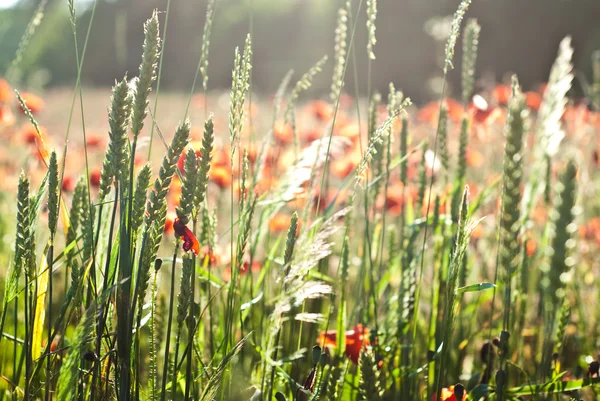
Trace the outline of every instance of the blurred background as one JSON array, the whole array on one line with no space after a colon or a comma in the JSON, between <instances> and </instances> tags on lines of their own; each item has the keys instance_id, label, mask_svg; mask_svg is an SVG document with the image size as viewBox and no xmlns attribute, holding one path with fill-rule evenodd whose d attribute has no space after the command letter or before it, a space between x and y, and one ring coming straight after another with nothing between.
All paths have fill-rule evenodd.
<instances>
[{"instance_id":1,"label":"blurred background","mask_svg":"<svg viewBox=\"0 0 600 401\"><path fill-rule=\"evenodd\" d=\"M327 94L331 77L334 33L338 8L344 5L345 0L218 0L210 50L209 87L214 90L227 89L230 84L234 47L242 45L247 32L252 29L254 53L253 85L256 92L266 94L273 92L289 68L301 75L324 54L330 55L330 62L311 90L318 95ZM546 80L560 40L566 35L572 35L575 49L575 65L580 79L590 76L590 56L593 50L600 49L600 0L474 0L467 16L478 18L482 28L476 75L486 82L504 81L512 71L518 74L524 89L535 89L538 84ZM445 36L459 0L378 0L376 60L373 65L372 85L385 92L391 80L417 103L432 99L431 83L440 72ZM155 7L165 12L168 0L98 0L82 77L86 86L109 86L127 70L132 75L138 68L143 37L142 25ZM48 0L45 15L24 56L22 81L33 86L57 86L72 85L76 76L75 56L67 0ZM174 0L171 5L161 86L171 90L190 88L198 60L205 17L206 0ZM5 72L13 58L24 31L40 0L0 0L0 71ZM366 76L367 67L364 4L356 39L358 76ZM78 19L78 41L81 50L90 18L92 0L75 0ZM450 85L458 86L460 68L451 72ZM361 79L361 92L366 93L366 80ZM353 81L351 68L347 74L349 86ZM461 60L459 43L455 60ZM161 29L164 25L165 14L161 13ZM575 90L582 90L576 81Z\"/></svg>"}]
</instances>

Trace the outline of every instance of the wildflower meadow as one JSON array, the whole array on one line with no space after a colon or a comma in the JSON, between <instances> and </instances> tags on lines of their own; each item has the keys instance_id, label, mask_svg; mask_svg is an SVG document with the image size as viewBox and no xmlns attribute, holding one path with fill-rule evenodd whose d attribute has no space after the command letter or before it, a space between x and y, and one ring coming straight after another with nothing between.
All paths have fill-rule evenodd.
<instances>
[{"instance_id":1,"label":"wildflower meadow","mask_svg":"<svg viewBox=\"0 0 600 401\"><path fill-rule=\"evenodd\" d=\"M333 401L598 400L600 387L600 284L600 50L592 54L592 76L574 69L574 48L569 35L556 44L555 60L544 85L524 88L517 77L480 86L477 56L486 27L468 14L472 0L457 1L443 52L441 95L425 104L416 104L393 81L383 94L373 89L371 66L377 63L377 0L351 0L341 7L330 31L331 53L315 59L310 69L275 78L279 88L269 96L253 92L252 78L257 62L251 29L236 49L210 47L215 13L226 13L217 0L208 0L195 74L186 93L161 90L162 68L169 46L169 9L154 11L141 26L128 26L145 34L138 70L124 71L111 90L86 89L81 81L94 13L106 3L94 1L89 26L77 18L76 2L67 0L78 78L60 97L47 97L21 83L19 69L45 11L43 1L28 25L14 59L0 81L0 238L0 400L88 401L169 400ZM228 53L233 61L229 93L211 89L208 68L213 52ZM310 90L316 78L330 81L329 90L316 95ZM367 56L369 70L347 73L357 58ZM452 72L460 72L460 86L452 89L446 81ZM357 50L358 35L366 33L366 49ZM103 106L90 114L90 96ZM62 110L68 118L57 120L52 110ZM367 83L367 92L358 90L358 82Z\"/></svg>"}]
</instances>

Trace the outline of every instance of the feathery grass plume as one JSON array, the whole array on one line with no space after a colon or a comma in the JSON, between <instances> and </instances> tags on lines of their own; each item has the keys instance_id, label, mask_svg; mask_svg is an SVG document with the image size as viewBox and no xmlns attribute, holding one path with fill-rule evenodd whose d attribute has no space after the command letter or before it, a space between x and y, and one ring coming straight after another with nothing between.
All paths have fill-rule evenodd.
<instances>
[{"instance_id":1,"label":"feathery grass plume","mask_svg":"<svg viewBox=\"0 0 600 401\"><path fill-rule=\"evenodd\" d=\"M147 192L150 185L151 173L151 168L149 164L145 164L140 171L137 178L132 207L132 212L131 225L134 231L134 238L136 237L142 224L147 196Z\"/></svg>"},{"instance_id":2,"label":"feathery grass plume","mask_svg":"<svg viewBox=\"0 0 600 401\"><path fill-rule=\"evenodd\" d=\"M377 152L377 147L383 144L384 136L388 134L395 119L405 108L411 104L411 100L409 98L405 98L395 111L374 131L369 140L369 143L361 159L356 171L355 188L360 184L362 180L369 163L372 161L373 157Z\"/></svg>"},{"instance_id":3,"label":"feathery grass plume","mask_svg":"<svg viewBox=\"0 0 600 401\"><path fill-rule=\"evenodd\" d=\"M101 203L106 197L111 190L111 186L113 182L113 178L115 174L113 170L112 159L113 161L112 153L109 146L105 154L105 157L103 161L101 173L100 177L99 192L98 197Z\"/></svg>"},{"instance_id":4,"label":"feathery grass plume","mask_svg":"<svg viewBox=\"0 0 600 401\"><path fill-rule=\"evenodd\" d=\"M31 236L29 214L30 216L29 187L29 178L22 172L19 178L17 194L17 219L16 236L13 262L11 271L7 275L8 279L6 282L6 290L4 298L4 308L3 313L6 313L6 307L11 300L17 295L18 282L23 272L27 267L29 256L29 248L27 244L28 238Z\"/></svg>"},{"instance_id":5,"label":"feathery grass plume","mask_svg":"<svg viewBox=\"0 0 600 401\"><path fill-rule=\"evenodd\" d=\"M194 270L194 263L192 258L186 255L183 258L180 286L177 302L177 314L176 318L177 322L177 328L174 358L173 379L171 389L171 394L173 398L177 390L177 376L178 372L177 368L177 364L179 353L179 348L181 341L181 334L185 319L188 317L188 314L192 300L191 278Z\"/></svg>"},{"instance_id":6,"label":"feathery grass plume","mask_svg":"<svg viewBox=\"0 0 600 401\"><path fill-rule=\"evenodd\" d=\"M457 157L457 167L456 176L457 180L462 182L466 179L467 161L466 155L468 142L468 136L470 128L470 122L467 117L463 117L461 122L461 126L459 144L459 149Z\"/></svg>"},{"instance_id":7,"label":"feathery grass plume","mask_svg":"<svg viewBox=\"0 0 600 401\"><path fill-rule=\"evenodd\" d=\"M188 143L190 130L190 124L187 119L179 124L176 130L175 134L166 154L163 159L161 167L159 171L159 175L156 179L147 204L144 220L148 228L153 223L160 226L161 233L164 223L164 219L166 215L166 195L176 169L176 164L181 154Z\"/></svg>"},{"instance_id":8,"label":"feathery grass plume","mask_svg":"<svg viewBox=\"0 0 600 401\"><path fill-rule=\"evenodd\" d=\"M216 218L216 214L213 210L212 214L207 208L202 208L201 213L201 219L202 221L200 233L198 240L199 240L200 244L206 245L210 248L214 247L215 239Z\"/></svg>"},{"instance_id":9,"label":"feathery grass plume","mask_svg":"<svg viewBox=\"0 0 600 401\"><path fill-rule=\"evenodd\" d=\"M333 74L331 86L330 101L334 104L337 100L338 94L340 93L344 83L344 70L347 48L348 15L349 2L346 3L346 8L340 8L338 12L338 17L335 32L335 42L334 53L335 53Z\"/></svg>"},{"instance_id":10,"label":"feathery grass plume","mask_svg":"<svg viewBox=\"0 0 600 401\"><path fill-rule=\"evenodd\" d=\"M368 33L367 51L369 56L369 59L373 60L376 58L373 49L376 43L376 27L377 5L377 0L367 0L367 9L366 7L367 15L367 22L366 22Z\"/></svg>"},{"instance_id":11,"label":"feathery grass plume","mask_svg":"<svg viewBox=\"0 0 600 401\"><path fill-rule=\"evenodd\" d=\"M305 73L301 77L296 83L289 96L287 102L287 107L285 113L285 121L291 121L291 117L298 98L300 94L310 88L314 79L317 74L321 72L324 65L328 61L328 57L329 56L325 55L314 65Z\"/></svg>"},{"instance_id":12,"label":"feathery grass plume","mask_svg":"<svg viewBox=\"0 0 600 401\"><path fill-rule=\"evenodd\" d=\"M321 396L327 401L334 401L338 399L338 385L343 373L342 369L340 365L340 361L336 358L334 358L329 366L331 366L328 372L326 385L322 388Z\"/></svg>"},{"instance_id":13,"label":"feathery grass plume","mask_svg":"<svg viewBox=\"0 0 600 401\"><path fill-rule=\"evenodd\" d=\"M70 224L66 236L66 242L67 246L77 240L79 228L81 221L81 216L84 206L84 200L87 196L87 188L85 182L85 178L81 176L75 187L73 194L71 207L69 215L70 217ZM77 251L77 246L71 247L67 254L67 266L70 266ZM77 273L73 272L78 277ZM75 278L72 274L73 279Z\"/></svg>"},{"instance_id":14,"label":"feathery grass plume","mask_svg":"<svg viewBox=\"0 0 600 401\"><path fill-rule=\"evenodd\" d=\"M296 211L292 215L289 228L287 234L284 256L284 264L286 271L287 271L291 262L296 241L297 237L298 219L298 215Z\"/></svg>"},{"instance_id":15,"label":"feathery grass plume","mask_svg":"<svg viewBox=\"0 0 600 401\"><path fill-rule=\"evenodd\" d=\"M408 240L406 251L401 254L400 258L402 269L401 273L402 277L398 297L398 320L397 324L398 332L398 336L404 335L409 328L410 320L414 312L415 294L417 288L416 281L417 277L416 273L417 263L417 258L414 257L414 245L421 230L417 227L413 231Z\"/></svg>"},{"instance_id":16,"label":"feathery grass plume","mask_svg":"<svg viewBox=\"0 0 600 401\"><path fill-rule=\"evenodd\" d=\"M471 0L462 0L458 8L453 17L451 26L451 30L450 35L446 44L445 51L444 74L445 76L447 74L448 68L454 68L452 62L454 54L456 43L460 34L460 27L463 19L471 3Z\"/></svg>"},{"instance_id":17,"label":"feathery grass plume","mask_svg":"<svg viewBox=\"0 0 600 401\"><path fill-rule=\"evenodd\" d=\"M560 121L564 112L565 106L568 101L566 96L571 87L573 76L572 56L574 51L571 45L571 38L568 36L561 41L557 58L551 70L549 79L538 114L538 126L539 144L543 153L553 156L558 152L558 147L561 141L564 137Z\"/></svg>"},{"instance_id":18,"label":"feathery grass plume","mask_svg":"<svg viewBox=\"0 0 600 401\"><path fill-rule=\"evenodd\" d=\"M58 196L59 192L58 175L58 169L57 156L55 151L52 151L50 158L48 170L48 203L47 201L48 208L48 226L51 238L51 242L53 242L56 232L59 210L59 201Z\"/></svg>"},{"instance_id":19,"label":"feathery grass plume","mask_svg":"<svg viewBox=\"0 0 600 401\"><path fill-rule=\"evenodd\" d=\"M250 231L252 227L252 221L257 201L257 197L254 197L251 203L248 204L245 211L241 221L241 228L238 234L237 242L236 267L236 271L239 271L243 263L244 259L244 255L246 251L250 234Z\"/></svg>"},{"instance_id":20,"label":"feathery grass plume","mask_svg":"<svg viewBox=\"0 0 600 401\"><path fill-rule=\"evenodd\" d=\"M299 142L296 127L296 122L294 110L296 105L297 100L301 92L305 91L310 88L315 76L322 71L324 65L328 59L327 55L325 55L300 78L296 83L289 97L288 96L287 107L285 113L284 121L291 123L294 139L294 148L297 154L299 146ZM275 107L279 107L277 103Z\"/></svg>"},{"instance_id":21,"label":"feathery grass plume","mask_svg":"<svg viewBox=\"0 0 600 401\"><path fill-rule=\"evenodd\" d=\"M282 291L275 304L273 311L269 317L268 330L263 337L262 344L265 351L262 355L263 369L269 372L271 377L267 394L271 394L275 368L270 361L276 361L279 344L279 340L285 317L293 308L302 305L306 300L320 298L331 293L332 289L329 285L317 280L307 280L308 273L322 260L332 253L332 244L328 239L342 227L337 223L351 210L348 206L324 221L320 218L304 231L294 244L293 258L282 280Z\"/></svg>"},{"instance_id":22,"label":"feathery grass plume","mask_svg":"<svg viewBox=\"0 0 600 401\"><path fill-rule=\"evenodd\" d=\"M467 160L466 155L468 140L468 135L470 128L470 121L467 117L463 117L461 124L458 155L457 162L457 167L454 188L455 188L452 196L451 213L452 217L452 221L457 222L458 218L460 202L460 193L459 188L463 187L466 181Z\"/></svg>"},{"instance_id":23,"label":"feathery grass plume","mask_svg":"<svg viewBox=\"0 0 600 401\"><path fill-rule=\"evenodd\" d=\"M252 221L257 201L257 197L253 197L252 202L248 203L244 210L240 210L241 215L239 219L239 229L236 242L236 250L235 259L232 258L232 276L230 284L235 290L239 273L244 262L244 256L246 252L252 226ZM225 332L229 336L234 331L235 308L237 293L234 289L228 292L227 302L225 328ZM228 347L233 346L233 337L227 338L226 350L231 349ZM233 257L233 244L230 252Z\"/></svg>"},{"instance_id":24,"label":"feathery grass plume","mask_svg":"<svg viewBox=\"0 0 600 401\"><path fill-rule=\"evenodd\" d=\"M213 117L211 114L205 122L204 127L204 131L200 153L200 157L198 169L197 180L198 180L195 191L194 202L194 207L199 208L205 198L209 177L209 173L211 166L212 154L214 139L214 130Z\"/></svg>"},{"instance_id":25,"label":"feathery grass plume","mask_svg":"<svg viewBox=\"0 0 600 401\"><path fill-rule=\"evenodd\" d=\"M43 19L47 2L47 0L42 0L37 7L35 12L28 24L19 43L15 56L6 73L7 80L10 82L20 79L20 66L26 49L30 41Z\"/></svg>"},{"instance_id":26,"label":"feathery grass plume","mask_svg":"<svg viewBox=\"0 0 600 401\"><path fill-rule=\"evenodd\" d=\"M76 16L74 4L74 0L68 0L69 18L70 19L71 27L74 33L76 33Z\"/></svg>"},{"instance_id":27,"label":"feathery grass plume","mask_svg":"<svg viewBox=\"0 0 600 401\"><path fill-rule=\"evenodd\" d=\"M242 163L241 168L241 172L239 194L239 206L240 210L244 210L245 202L248 198L247 187L247 181L249 169L249 162L247 150L248 149L244 148L241 163Z\"/></svg>"},{"instance_id":28,"label":"feathery grass plume","mask_svg":"<svg viewBox=\"0 0 600 401\"><path fill-rule=\"evenodd\" d=\"M227 355L226 354L213 371L206 384L198 401L214 400L220 386L223 376L229 364L241 350L251 334L248 334L231 349Z\"/></svg>"},{"instance_id":29,"label":"feathery grass plume","mask_svg":"<svg viewBox=\"0 0 600 401\"><path fill-rule=\"evenodd\" d=\"M35 130L37 134L36 141L37 150L43 161L47 166L49 154L47 148L39 127L39 126L30 109L26 104L26 101L22 97L19 91L15 90L15 93L20 104L22 110L28 118Z\"/></svg>"},{"instance_id":30,"label":"feathery grass plume","mask_svg":"<svg viewBox=\"0 0 600 401\"><path fill-rule=\"evenodd\" d=\"M552 246L547 249L548 260L542 267L543 276L541 284L544 291L544 310L547 315L542 363L543 374L549 373L552 350L552 337L555 331L555 323L558 317L559 309L564 303L567 275L575 263L572 253L577 241L573 238L578 229L574 221L575 217L576 187L577 168L573 162L569 161L556 186L557 193L550 216L548 236Z\"/></svg>"},{"instance_id":31,"label":"feathery grass plume","mask_svg":"<svg viewBox=\"0 0 600 401\"><path fill-rule=\"evenodd\" d=\"M450 159L448 147L448 132L447 126L448 114L448 110L445 101L440 109L440 113L437 131L439 136L438 140L440 145L440 153L441 165L445 172L446 181L448 180L449 168L449 161Z\"/></svg>"},{"instance_id":32,"label":"feathery grass plume","mask_svg":"<svg viewBox=\"0 0 600 401\"><path fill-rule=\"evenodd\" d=\"M89 223L95 221L95 208L90 204L90 200L88 196L89 191L86 178L82 176L84 194L83 195L81 205L81 211L79 217L81 230L83 261L90 261L94 251L94 238L92 224Z\"/></svg>"},{"instance_id":33,"label":"feathery grass plume","mask_svg":"<svg viewBox=\"0 0 600 401\"><path fill-rule=\"evenodd\" d=\"M79 323L70 343L70 347L58 374L58 380L56 394L57 399L68 401L77 399L78 395L78 389L81 388L78 384L83 371L80 368L83 356L87 348L87 344L92 333L93 329L95 306L92 306L85 314ZM99 361L94 362L99 364Z\"/></svg>"},{"instance_id":34,"label":"feathery grass plume","mask_svg":"<svg viewBox=\"0 0 600 401\"><path fill-rule=\"evenodd\" d=\"M126 77L121 81L116 83L113 89L111 99L111 105L109 113L109 144L106 156L110 165L110 170L116 180L127 179L128 164L127 151L128 138L127 134L131 108L131 99L128 92L128 85Z\"/></svg>"},{"instance_id":35,"label":"feathery grass plume","mask_svg":"<svg viewBox=\"0 0 600 401\"><path fill-rule=\"evenodd\" d=\"M560 310L558 323L555 336L555 352L559 355L564 345L566 335L566 331L571 315L572 309L567 299L565 299Z\"/></svg>"},{"instance_id":36,"label":"feathery grass plume","mask_svg":"<svg viewBox=\"0 0 600 401\"><path fill-rule=\"evenodd\" d=\"M206 13L206 17L204 26L203 30L202 43L200 63L200 73L202 77L203 81L203 88L205 92L207 91L208 73L209 59L210 39L214 18L216 11L216 0L208 0Z\"/></svg>"},{"instance_id":37,"label":"feathery grass plume","mask_svg":"<svg viewBox=\"0 0 600 401\"><path fill-rule=\"evenodd\" d=\"M273 114L271 126L274 127L278 117L280 109L282 105L282 100L293 75L294 70L290 69L284 76L279 85L274 95L273 104Z\"/></svg>"},{"instance_id":38,"label":"feathery grass plume","mask_svg":"<svg viewBox=\"0 0 600 401\"><path fill-rule=\"evenodd\" d=\"M250 86L249 83L252 64L251 65L252 57L251 38L249 34L246 39L243 55L240 54L239 50L236 46L234 58L234 67L232 73L232 86L230 100L229 124L230 142L232 145L237 142L242 132L244 116L244 107L246 96ZM232 158L235 152L235 146L232 146L231 152Z\"/></svg>"},{"instance_id":39,"label":"feathery grass plume","mask_svg":"<svg viewBox=\"0 0 600 401\"><path fill-rule=\"evenodd\" d=\"M144 122L147 115L147 110L149 102L148 97L153 84L156 79L156 71L160 50L159 23L157 10L154 10L151 18L146 21L144 25L144 37L142 61L139 67L139 73L133 95L133 100L131 116L132 130L135 140L143 128Z\"/></svg>"},{"instance_id":40,"label":"feathery grass plume","mask_svg":"<svg viewBox=\"0 0 600 401\"><path fill-rule=\"evenodd\" d=\"M360 375L359 384L359 400L370 401L377 401L382 400L383 392L379 378L380 374L373 350L369 347L361 351L359 362Z\"/></svg>"},{"instance_id":41,"label":"feathery grass plume","mask_svg":"<svg viewBox=\"0 0 600 401\"><path fill-rule=\"evenodd\" d=\"M575 213L576 183L577 168L573 162L569 162L556 186L557 194L554 203L554 208L550 214L549 237L551 241L551 246L548 251L549 262L544 267L545 278L542 283L547 297L548 312L557 307L564 296L564 287L563 276L573 266L574 262L571 252L576 244L573 235L576 231L576 226L574 222Z\"/></svg>"},{"instance_id":42,"label":"feathery grass plume","mask_svg":"<svg viewBox=\"0 0 600 401\"><path fill-rule=\"evenodd\" d=\"M524 191L523 200L524 217L529 217L537 201L544 191L544 172L543 161L546 155L553 156L557 154L561 142L565 135L560 123L567 103L566 93L570 90L573 78L572 65L573 48L571 46L571 38L567 35L560 43L557 57L551 69L549 80L538 113L536 126L537 142L534 148L534 158L532 165L531 178Z\"/></svg>"},{"instance_id":43,"label":"feathery grass plume","mask_svg":"<svg viewBox=\"0 0 600 401\"><path fill-rule=\"evenodd\" d=\"M481 28L476 19L472 18L467 21L464 30L463 43L462 76L462 99L464 105L468 104L474 91L475 71L480 32Z\"/></svg>"},{"instance_id":44,"label":"feathery grass plume","mask_svg":"<svg viewBox=\"0 0 600 401\"><path fill-rule=\"evenodd\" d=\"M391 81L388 87L389 88L388 97L388 106L387 104L388 115L392 115L403 98L403 95L401 91L397 91L394 85ZM393 126L391 129L393 130Z\"/></svg>"},{"instance_id":45,"label":"feathery grass plume","mask_svg":"<svg viewBox=\"0 0 600 401\"><path fill-rule=\"evenodd\" d=\"M167 212L166 195L173 176L176 170L176 164L181 154L188 143L190 130L189 120L186 120L178 125L172 141L163 159L162 164L146 205L146 211L144 215L145 230L142 248L141 263L138 269L138 279L136 291L138 298L139 305L141 306L145 297L150 277L150 269L154 264L162 238Z\"/></svg>"},{"instance_id":46,"label":"feathery grass plume","mask_svg":"<svg viewBox=\"0 0 600 401\"><path fill-rule=\"evenodd\" d=\"M521 228L519 223L521 194L521 185L523 173L522 158L522 149L526 120L526 108L525 99L520 90L516 77L513 77L513 94L509 102L506 126L506 140L504 152L503 172L502 207L500 220L499 247L499 267L503 269L505 273L503 283L505 287L504 322L503 329L507 331L510 326L511 292L511 281L519 265L518 257L520 248L518 237Z\"/></svg>"},{"instance_id":47,"label":"feathery grass plume","mask_svg":"<svg viewBox=\"0 0 600 401\"><path fill-rule=\"evenodd\" d=\"M372 163L373 165L373 173L374 177L379 177L383 171L385 152L384 154L385 144L385 140L390 136L390 132L394 124L390 124L387 131L384 136L381 137L381 140L374 143L374 150ZM381 101L381 96L379 93L375 92L372 96L369 102L368 115L368 128L367 132L368 138L372 138L377 130L377 111ZM380 183L379 179L373 186L373 193L375 197L379 191Z\"/></svg>"},{"instance_id":48,"label":"feathery grass plume","mask_svg":"<svg viewBox=\"0 0 600 401\"><path fill-rule=\"evenodd\" d=\"M439 371L435 381L435 389L437 394L440 394L442 381L445 377L451 340L456 320L457 308L461 298L458 291L458 287L460 272L469 242L471 234L478 222L470 220L468 205L469 187L465 186L462 198L458 226L455 243L453 247L448 273L444 312L443 337L443 344L442 351L439 362Z\"/></svg>"},{"instance_id":49,"label":"feathery grass plume","mask_svg":"<svg viewBox=\"0 0 600 401\"><path fill-rule=\"evenodd\" d=\"M600 111L600 50L596 50L596 51L592 53L593 82L591 92L591 96L592 104L596 111Z\"/></svg>"},{"instance_id":50,"label":"feathery grass plume","mask_svg":"<svg viewBox=\"0 0 600 401\"><path fill-rule=\"evenodd\" d=\"M183 178L182 189L182 193L180 198L180 202L176 209L177 216L182 223L186 225L188 224L194 204L194 200L198 178L198 162L194 148L189 148L186 154L185 159L184 170L185 174Z\"/></svg>"}]
</instances>

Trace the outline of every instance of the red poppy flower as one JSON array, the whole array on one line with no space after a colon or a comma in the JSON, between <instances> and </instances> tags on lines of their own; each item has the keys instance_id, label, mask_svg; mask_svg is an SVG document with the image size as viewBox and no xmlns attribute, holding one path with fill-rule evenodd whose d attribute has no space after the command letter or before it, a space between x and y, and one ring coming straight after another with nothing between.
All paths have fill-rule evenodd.
<instances>
[{"instance_id":1,"label":"red poppy flower","mask_svg":"<svg viewBox=\"0 0 600 401\"><path fill-rule=\"evenodd\" d=\"M101 136L96 134L88 134L86 137L86 146L91 149L95 149L100 148L103 144L103 140Z\"/></svg>"},{"instance_id":2,"label":"red poppy flower","mask_svg":"<svg viewBox=\"0 0 600 401\"><path fill-rule=\"evenodd\" d=\"M283 144L290 144L293 140L293 132L292 127L288 124L281 121L277 121L274 125L273 133L274 137L278 143Z\"/></svg>"},{"instance_id":3,"label":"red poppy flower","mask_svg":"<svg viewBox=\"0 0 600 401\"><path fill-rule=\"evenodd\" d=\"M74 190L75 184L74 178L70 176L66 176L63 178L62 185L62 190L65 192L71 192Z\"/></svg>"},{"instance_id":4,"label":"red poppy flower","mask_svg":"<svg viewBox=\"0 0 600 401\"><path fill-rule=\"evenodd\" d=\"M45 129L41 126L39 127L40 131L40 135L38 133L33 125L29 123L27 123L23 125L22 130L22 136L25 142L31 144L35 145L41 138L41 135L45 134Z\"/></svg>"},{"instance_id":5,"label":"red poppy flower","mask_svg":"<svg viewBox=\"0 0 600 401\"><path fill-rule=\"evenodd\" d=\"M484 124L496 120L500 114L500 110L498 108L489 106L487 101L483 97L479 95L474 95L472 102L468 106L468 112L472 119L476 124Z\"/></svg>"},{"instance_id":6,"label":"red poppy flower","mask_svg":"<svg viewBox=\"0 0 600 401\"><path fill-rule=\"evenodd\" d=\"M11 88L8 82L4 79L0 79L0 103L3 103L9 101L13 95L12 89Z\"/></svg>"},{"instance_id":7,"label":"red poppy flower","mask_svg":"<svg viewBox=\"0 0 600 401\"><path fill-rule=\"evenodd\" d=\"M420 109L417 113L417 119L422 122L432 124L436 125L439 117L440 103L439 101L432 101ZM448 119L456 122L461 120L464 114L464 110L461 103L451 98L445 99L445 103L448 113Z\"/></svg>"},{"instance_id":8,"label":"red poppy flower","mask_svg":"<svg viewBox=\"0 0 600 401\"><path fill-rule=\"evenodd\" d=\"M354 142L358 141L360 137L360 128L358 124L347 124L338 131L337 131L336 135L344 137L349 139Z\"/></svg>"},{"instance_id":9,"label":"red poppy flower","mask_svg":"<svg viewBox=\"0 0 600 401\"><path fill-rule=\"evenodd\" d=\"M191 251L196 255L198 255L200 250L200 246L198 241L191 230L178 218L176 218L173 223L173 227L175 235L181 239L182 239L183 243L182 249L186 252Z\"/></svg>"},{"instance_id":10,"label":"red poppy flower","mask_svg":"<svg viewBox=\"0 0 600 401\"><path fill-rule=\"evenodd\" d=\"M369 334L369 329L364 327L362 324L357 324L354 328L345 332L345 353L348 358L357 364L359 359L362 348L370 345ZM321 333L318 340L318 344L324 347L337 347L337 331L328 331Z\"/></svg>"},{"instance_id":11,"label":"red poppy flower","mask_svg":"<svg viewBox=\"0 0 600 401\"><path fill-rule=\"evenodd\" d=\"M179 169L181 174L184 175L184 171L185 161L187 153L187 148L182 151L182 152L178 160L177 165ZM197 159L200 158L202 142L200 141L192 141L189 146L193 149L195 150L195 152Z\"/></svg>"},{"instance_id":12,"label":"red poppy flower","mask_svg":"<svg viewBox=\"0 0 600 401\"><path fill-rule=\"evenodd\" d=\"M209 179L222 189L231 186L231 173L228 168L220 167L212 167L209 174Z\"/></svg>"},{"instance_id":13,"label":"red poppy flower","mask_svg":"<svg viewBox=\"0 0 600 401\"><path fill-rule=\"evenodd\" d=\"M173 224L174 226L174 219L172 215L168 214L166 217L164 229L163 228L164 233L172 233L174 229Z\"/></svg>"},{"instance_id":14,"label":"red poppy flower","mask_svg":"<svg viewBox=\"0 0 600 401\"><path fill-rule=\"evenodd\" d=\"M277 213L269 222L269 228L272 233L276 233L287 232L290 226L291 222L291 216L283 213ZM299 233L300 227L300 221L298 221L297 230L298 230L297 234Z\"/></svg>"},{"instance_id":15,"label":"red poppy flower","mask_svg":"<svg viewBox=\"0 0 600 401\"><path fill-rule=\"evenodd\" d=\"M512 90L510 86L502 84L498 84L494 90L494 97L497 103L501 105L507 105L512 93Z\"/></svg>"},{"instance_id":16,"label":"red poppy flower","mask_svg":"<svg viewBox=\"0 0 600 401\"><path fill-rule=\"evenodd\" d=\"M333 116L333 111L331 106L328 102L321 100L313 100L310 106L312 113L318 120L323 121L329 121Z\"/></svg>"},{"instance_id":17,"label":"red poppy flower","mask_svg":"<svg viewBox=\"0 0 600 401\"><path fill-rule=\"evenodd\" d=\"M94 169L90 174L90 185L94 188L99 188L99 187L101 180L101 171L98 169Z\"/></svg>"},{"instance_id":18,"label":"red poppy flower","mask_svg":"<svg viewBox=\"0 0 600 401\"><path fill-rule=\"evenodd\" d=\"M525 93L526 99L526 103L529 108L535 111L539 110L540 107L542 102L542 97L539 93L531 91Z\"/></svg>"},{"instance_id":19,"label":"red poppy flower","mask_svg":"<svg viewBox=\"0 0 600 401\"><path fill-rule=\"evenodd\" d=\"M0 124L5 126L9 126L13 124L15 122L15 118L9 107L2 105L0 105ZM0 93L0 97L2 96Z\"/></svg>"}]
</instances>

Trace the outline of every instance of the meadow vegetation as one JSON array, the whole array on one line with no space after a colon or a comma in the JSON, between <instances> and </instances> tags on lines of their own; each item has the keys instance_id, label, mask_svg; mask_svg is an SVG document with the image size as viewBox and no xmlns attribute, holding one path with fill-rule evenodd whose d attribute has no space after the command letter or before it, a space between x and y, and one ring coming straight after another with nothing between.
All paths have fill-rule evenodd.
<instances>
[{"instance_id":1,"label":"meadow vegetation","mask_svg":"<svg viewBox=\"0 0 600 401\"><path fill-rule=\"evenodd\" d=\"M0 87L0 133L4 140L1 231L13 246L0 249L3 294L0 309L0 400L329 400L596 400L599 386L597 278L600 273L600 140L600 51L593 56L594 76L579 79L587 97L569 98L574 78L570 37L562 39L546 85L525 91L515 75L510 82L482 88L476 80L480 25L468 16L469 0L459 3L444 50L443 79L456 66L461 69L462 86L456 95L444 84L440 98L418 108L392 82L384 95L371 89L371 64L377 62L377 0L352 0L340 9L331 37L333 51L304 73L288 72L271 99L259 99L252 91L253 54L252 31L237 49L210 49L211 28L219 0L209 0L196 72L188 94L175 111L159 89L164 50L169 44L155 11L143 26L145 37L139 70L114 82L102 135L90 131L80 76L87 49L89 27L78 27L73 2L69 2L75 47L78 76L72 93L58 106L19 88L19 63L44 11L42 2ZM208 64L214 50L231 52L234 64L226 108L209 89ZM356 16L366 12L368 71L346 77L348 66L356 61ZM327 64L334 66L329 94L308 100L304 93ZM62 132L46 132L43 108L70 108ZM162 121L161 109L170 107L180 120L176 125ZM366 95L355 90L362 79L369 83ZM454 58L456 46L462 46L462 60ZM16 150L28 154L25 161L17 157Z\"/></svg>"}]
</instances>

